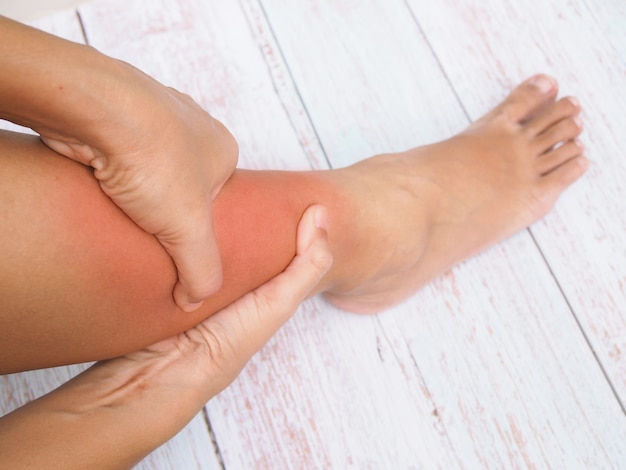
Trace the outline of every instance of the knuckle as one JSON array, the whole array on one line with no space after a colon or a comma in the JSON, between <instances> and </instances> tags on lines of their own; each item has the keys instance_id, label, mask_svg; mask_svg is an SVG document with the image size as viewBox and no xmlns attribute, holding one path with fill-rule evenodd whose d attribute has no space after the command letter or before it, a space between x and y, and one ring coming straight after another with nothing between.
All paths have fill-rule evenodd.
<instances>
[{"instance_id":1,"label":"knuckle","mask_svg":"<svg viewBox=\"0 0 626 470\"><path fill-rule=\"evenodd\" d=\"M235 349L226 332L219 328L208 328L203 323L195 327L200 334L194 341L197 347L201 348L207 361L211 367L222 372L227 371L235 355Z\"/></svg>"},{"instance_id":2,"label":"knuckle","mask_svg":"<svg viewBox=\"0 0 626 470\"><path fill-rule=\"evenodd\" d=\"M231 146L231 152L229 152L230 161L231 169L234 170L238 162L239 158L239 145L237 141L231 135L232 139Z\"/></svg>"},{"instance_id":3,"label":"knuckle","mask_svg":"<svg viewBox=\"0 0 626 470\"><path fill-rule=\"evenodd\" d=\"M329 269L333 262L333 257L331 253L327 250L318 250L312 254L311 259L311 263L315 268L318 272L324 272Z\"/></svg>"},{"instance_id":4,"label":"knuckle","mask_svg":"<svg viewBox=\"0 0 626 470\"><path fill-rule=\"evenodd\" d=\"M278 306L283 300L278 295L264 294L260 294L254 290L252 293L252 298L253 302L252 311L261 318L265 317L275 311Z\"/></svg>"},{"instance_id":5,"label":"knuckle","mask_svg":"<svg viewBox=\"0 0 626 470\"><path fill-rule=\"evenodd\" d=\"M561 106L563 110L564 113L569 115L570 114L574 113L576 110L576 108L572 102L568 100L563 100Z\"/></svg>"},{"instance_id":6,"label":"knuckle","mask_svg":"<svg viewBox=\"0 0 626 470\"><path fill-rule=\"evenodd\" d=\"M228 129L222 122L218 120L213 118L213 122L218 135L221 137L224 147L225 152L224 153L226 159L232 168L234 169L237 163L239 155L239 145L237 141L233 135Z\"/></svg>"},{"instance_id":7,"label":"knuckle","mask_svg":"<svg viewBox=\"0 0 626 470\"><path fill-rule=\"evenodd\" d=\"M198 301L202 300L219 290L222 284L223 280L221 274L219 275L211 275L208 280L199 284L192 284L186 288L187 293L193 300Z\"/></svg>"},{"instance_id":8,"label":"knuckle","mask_svg":"<svg viewBox=\"0 0 626 470\"><path fill-rule=\"evenodd\" d=\"M302 300L297 293L298 289L291 289L278 292L259 294L255 292L253 298L253 305L251 311L256 317L255 324L261 324L272 321L272 318L282 317L295 311Z\"/></svg>"},{"instance_id":9,"label":"knuckle","mask_svg":"<svg viewBox=\"0 0 626 470\"><path fill-rule=\"evenodd\" d=\"M563 105L565 108L566 112L573 113L577 112L580 108L580 106L578 102L575 98L571 97L567 97L562 100Z\"/></svg>"},{"instance_id":10,"label":"knuckle","mask_svg":"<svg viewBox=\"0 0 626 470\"><path fill-rule=\"evenodd\" d=\"M575 117L568 120L568 125L571 130L576 131L581 131L583 126L582 125L582 121L578 118Z\"/></svg>"}]
</instances>

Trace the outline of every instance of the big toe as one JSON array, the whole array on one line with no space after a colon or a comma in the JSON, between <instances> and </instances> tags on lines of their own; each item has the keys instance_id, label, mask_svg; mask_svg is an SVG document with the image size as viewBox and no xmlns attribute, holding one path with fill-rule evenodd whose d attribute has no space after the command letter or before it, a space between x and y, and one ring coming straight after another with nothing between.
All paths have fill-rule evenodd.
<instances>
[{"instance_id":1,"label":"big toe","mask_svg":"<svg viewBox=\"0 0 626 470\"><path fill-rule=\"evenodd\" d=\"M507 117L515 122L521 123L531 118L539 112L546 105L554 101L557 94L558 88L556 80L546 75L540 74L532 77L525 81L515 88L496 110L500 112L504 112Z\"/></svg>"}]
</instances>

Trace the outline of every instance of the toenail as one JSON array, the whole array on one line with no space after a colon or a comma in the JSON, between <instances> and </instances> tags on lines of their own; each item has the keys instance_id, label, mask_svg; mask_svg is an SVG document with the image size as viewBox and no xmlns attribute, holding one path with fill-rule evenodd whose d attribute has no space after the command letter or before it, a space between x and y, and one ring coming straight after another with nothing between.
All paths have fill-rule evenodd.
<instances>
[{"instance_id":1,"label":"toenail","mask_svg":"<svg viewBox=\"0 0 626 470\"><path fill-rule=\"evenodd\" d=\"M581 119L579 117L575 117L573 120L575 125L576 125L577 129L581 129L583 128L583 124Z\"/></svg>"},{"instance_id":2,"label":"toenail","mask_svg":"<svg viewBox=\"0 0 626 470\"><path fill-rule=\"evenodd\" d=\"M578 99L570 96L571 97L567 97L568 101L577 109L581 108L580 107L580 103Z\"/></svg>"},{"instance_id":3,"label":"toenail","mask_svg":"<svg viewBox=\"0 0 626 470\"><path fill-rule=\"evenodd\" d=\"M574 143L579 150L584 150L584 145L579 139L575 139L574 142Z\"/></svg>"},{"instance_id":4,"label":"toenail","mask_svg":"<svg viewBox=\"0 0 626 470\"><path fill-rule=\"evenodd\" d=\"M547 76L543 75L537 75L530 80L530 83L539 89L542 93L546 94L553 90L556 85L555 81L551 78Z\"/></svg>"},{"instance_id":5,"label":"toenail","mask_svg":"<svg viewBox=\"0 0 626 470\"><path fill-rule=\"evenodd\" d=\"M590 162L585 156L582 155L576 158L577 163L582 169L586 171L589 167L590 166Z\"/></svg>"}]
</instances>

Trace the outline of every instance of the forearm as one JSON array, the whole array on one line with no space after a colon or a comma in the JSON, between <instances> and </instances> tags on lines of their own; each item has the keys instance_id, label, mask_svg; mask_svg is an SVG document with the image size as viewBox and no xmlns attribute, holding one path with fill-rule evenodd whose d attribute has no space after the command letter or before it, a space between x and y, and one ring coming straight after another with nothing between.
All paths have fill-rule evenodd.
<instances>
[{"instance_id":1,"label":"forearm","mask_svg":"<svg viewBox=\"0 0 626 470\"><path fill-rule=\"evenodd\" d=\"M154 80L130 65L111 58L88 46L65 40L0 16L0 47L1 67L4 72L0 74L0 117L31 128L45 136L54 138L71 133L72 139L104 150L113 143L103 138L108 129L128 127L134 125L127 117L130 113L124 108L130 104L136 109L143 100L147 108L164 88ZM131 95L132 103L128 102Z\"/></svg>"},{"instance_id":2,"label":"forearm","mask_svg":"<svg viewBox=\"0 0 626 470\"><path fill-rule=\"evenodd\" d=\"M144 353L149 356L137 361L123 358L97 364L60 388L0 419L0 465L4 468L129 468L154 449L175 435L215 393L208 378L208 370L198 370L194 373L188 373L196 356L177 354L163 355ZM37 449L33 453L33 444Z\"/></svg>"},{"instance_id":3,"label":"forearm","mask_svg":"<svg viewBox=\"0 0 626 470\"><path fill-rule=\"evenodd\" d=\"M331 218L330 235L336 262L320 288L334 282L349 251L339 246L340 238L350 236L340 225L356 219L344 196L329 179L330 172L236 172L214 202L214 219L224 272L224 284L219 292L208 299L199 311L190 313L181 312L173 302L171 293L177 274L171 259L155 239L140 229L103 194L88 168L55 154L35 139L6 134L0 140L0 210L6 230L0 233L0 248L3 260L0 270L0 343L2 351L0 370L5 372L113 357L133 351L187 329L283 270L294 255L296 225L306 207L314 203L327 204Z\"/></svg>"},{"instance_id":4,"label":"forearm","mask_svg":"<svg viewBox=\"0 0 626 470\"><path fill-rule=\"evenodd\" d=\"M332 264L326 233L326 209L316 206L308 209L299 222L297 230L296 255L283 272L193 328L136 352L111 360L99 363L53 392L0 419L0 468L116 468L129 467L181 430L211 397L215 396L232 382L247 362L291 316ZM33 439L38 445L32 450Z\"/></svg>"}]
</instances>

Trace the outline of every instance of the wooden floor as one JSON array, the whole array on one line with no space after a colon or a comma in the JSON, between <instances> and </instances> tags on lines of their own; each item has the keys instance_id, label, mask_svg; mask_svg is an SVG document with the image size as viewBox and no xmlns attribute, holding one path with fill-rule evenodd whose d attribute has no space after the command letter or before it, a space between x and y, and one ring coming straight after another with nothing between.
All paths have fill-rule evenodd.
<instances>
[{"instance_id":1,"label":"wooden floor","mask_svg":"<svg viewBox=\"0 0 626 470\"><path fill-rule=\"evenodd\" d=\"M545 220L446 274L405 303L378 316L355 316L338 311L316 298L303 305L294 319L256 356L234 384L211 402L180 435L145 459L140 469L336 469L483 468L626 469L626 3L621 0L436 0L238 0L106 0L38 21L34 24L133 63L164 82L187 92L231 128L241 144L241 166L252 168L318 169L343 166L378 152L398 150L435 141L456 133L499 101L515 83L540 70L558 77L564 94L576 94L583 104L586 129L584 136L592 166L587 176L568 191ZM5 413L67 380L80 366L0 377L0 410Z\"/></svg>"}]
</instances>

